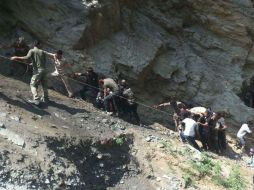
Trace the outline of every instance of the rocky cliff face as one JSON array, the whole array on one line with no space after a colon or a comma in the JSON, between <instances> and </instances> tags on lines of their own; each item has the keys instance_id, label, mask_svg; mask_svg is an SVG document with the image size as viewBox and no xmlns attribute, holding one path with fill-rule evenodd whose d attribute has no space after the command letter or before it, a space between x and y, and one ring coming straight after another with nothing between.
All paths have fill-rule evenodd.
<instances>
[{"instance_id":1,"label":"rocky cliff face","mask_svg":"<svg viewBox=\"0 0 254 190\"><path fill-rule=\"evenodd\" d=\"M253 46L254 28L253 18L254 14L253 2L249 0L229 0L225 1L219 0L209 0L205 1L199 0L156 0L137 1L127 0L75 0L69 1L65 0L9 1L5 0L0 4L1 8L9 11L1 12L1 26L5 26L3 33L17 29L21 29L32 36L41 39L49 48L56 49L61 48L67 53L67 57L74 62L74 68L79 70L88 65L94 66L97 71L112 76L119 76L129 80L140 101L151 105L162 101L170 97L176 97L180 100L210 106L216 111L223 110L230 113L234 121L242 122L248 120L252 120L253 109L244 105L238 95L242 93L244 84L245 92L253 77L254 50Z\"/></svg>"}]
</instances>

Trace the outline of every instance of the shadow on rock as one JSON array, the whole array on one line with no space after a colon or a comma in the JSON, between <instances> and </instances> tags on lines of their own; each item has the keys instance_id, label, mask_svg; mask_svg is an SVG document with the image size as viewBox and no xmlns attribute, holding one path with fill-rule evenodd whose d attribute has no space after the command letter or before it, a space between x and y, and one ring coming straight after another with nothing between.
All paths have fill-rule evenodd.
<instances>
[{"instance_id":1,"label":"shadow on rock","mask_svg":"<svg viewBox=\"0 0 254 190\"><path fill-rule=\"evenodd\" d=\"M84 109L70 107L66 105L58 103L54 101L50 101L48 106L54 107L58 109L63 110L73 115L79 113L84 113L84 112L88 113L90 112ZM45 108L47 107L46 105Z\"/></svg>"},{"instance_id":2,"label":"shadow on rock","mask_svg":"<svg viewBox=\"0 0 254 190\"><path fill-rule=\"evenodd\" d=\"M41 109L38 107L37 109L36 107L23 102L18 100L14 100L8 97L4 94L0 92L0 98L4 100L9 104L22 108L34 114L43 116L47 115L51 115L46 111Z\"/></svg>"},{"instance_id":3,"label":"shadow on rock","mask_svg":"<svg viewBox=\"0 0 254 190\"><path fill-rule=\"evenodd\" d=\"M65 139L52 138L48 138L47 143L48 147L55 152L56 156L55 162L59 162L63 159L66 159L75 165L75 166L78 171L78 175L74 176L73 175L74 181L79 181L79 183L66 184L66 183L61 184L61 188L73 189L90 189L88 190L97 189L107 189L107 187L111 187L120 182L123 176L124 176L129 172L127 165L131 162L131 157L129 154L130 149L129 145L132 144L132 138L124 136L126 137L119 137L124 139L123 144L119 143L119 141L112 139L101 140L95 143L88 139L84 140L79 140L73 139L69 141Z\"/></svg>"}]
</instances>

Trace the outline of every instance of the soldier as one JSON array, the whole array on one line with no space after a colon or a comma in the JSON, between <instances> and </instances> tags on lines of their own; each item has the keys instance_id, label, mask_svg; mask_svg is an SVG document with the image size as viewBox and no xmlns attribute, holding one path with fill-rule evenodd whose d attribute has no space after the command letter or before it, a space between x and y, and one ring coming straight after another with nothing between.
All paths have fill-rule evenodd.
<instances>
[{"instance_id":1,"label":"soldier","mask_svg":"<svg viewBox=\"0 0 254 190\"><path fill-rule=\"evenodd\" d=\"M46 102L47 102L48 98L47 80L46 63L46 55L53 56L54 54L49 53L40 49L41 48L41 44L39 41L35 41L34 46L34 48L29 50L28 54L25 56L15 56L11 57L11 60L26 60L31 59L32 61L33 71L33 75L31 79L30 85L32 94L33 94L33 100L27 100L31 103L37 105L39 105L40 101L37 90L38 90L38 85L41 84L42 86L43 92L43 96L41 97L41 101Z\"/></svg>"}]
</instances>

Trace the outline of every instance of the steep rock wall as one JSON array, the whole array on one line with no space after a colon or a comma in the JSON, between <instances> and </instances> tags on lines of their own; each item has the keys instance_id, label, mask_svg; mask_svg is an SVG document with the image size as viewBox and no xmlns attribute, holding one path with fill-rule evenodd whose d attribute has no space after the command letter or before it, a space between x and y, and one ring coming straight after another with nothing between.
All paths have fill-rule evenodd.
<instances>
[{"instance_id":1,"label":"steep rock wall","mask_svg":"<svg viewBox=\"0 0 254 190\"><path fill-rule=\"evenodd\" d=\"M67 52L68 58L75 61L74 67L79 70L88 65L93 65L97 71L107 75L124 77L128 80L136 93L139 100L150 105L160 102L171 97L176 97L180 100L212 107L215 111L224 110L231 114L234 121L240 122L251 120L254 113L253 109L246 106L238 96L241 92L243 83L248 83L253 76L254 50L253 44L254 28L253 18L254 10L252 0L229 0L225 1L219 0L214 1L190 0L185 1L177 0L161 0L133 1L129 0L91 1L80 0L66 1L55 0L51 1L25 1L18 0L16 1L5 1L4 8L9 10L10 16L17 22L9 21L3 16L4 20L14 27L20 27L27 32L36 37L43 40L48 47L56 49L60 48ZM166 117L154 112L149 112L151 117ZM140 112L145 112L142 107Z\"/></svg>"}]
</instances>

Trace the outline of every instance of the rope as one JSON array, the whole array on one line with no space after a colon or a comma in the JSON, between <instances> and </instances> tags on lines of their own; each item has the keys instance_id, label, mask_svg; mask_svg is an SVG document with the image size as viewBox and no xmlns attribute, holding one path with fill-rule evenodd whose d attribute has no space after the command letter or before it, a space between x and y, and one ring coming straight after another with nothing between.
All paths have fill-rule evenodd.
<instances>
[{"instance_id":1,"label":"rope","mask_svg":"<svg viewBox=\"0 0 254 190\"><path fill-rule=\"evenodd\" d=\"M168 112L163 111L150 106L137 101L132 101L135 103L144 107L160 112L168 115L173 116L173 115L168 113ZM95 87L84 82L82 82L78 80L74 79L70 77L66 76L67 78L71 80L84 85L97 90L100 90L100 88ZM128 99L124 97L119 95L114 95L116 96L123 99L128 100Z\"/></svg>"},{"instance_id":2,"label":"rope","mask_svg":"<svg viewBox=\"0 0 254 190\"><path fill-rule=\"evenodd\" d=\"M1 58L13 61L15 60L12 60L8 57L1 55L0 56ZM22 63L28 65L30 64L28 63L23 61L17 60L14 61L17 62Z\"/></svg>"},{"instance_id":3,"label":"rope","mask_svg":"<svg viewBox=\"0 0 254 190\"><path fill-rule=\"evenodd\" d=\"M173 116L173 114L169 114L168 112L158 109L142 103L137 101L132 101L135 103L142 106L158 112L169 115L169 116ZM97 90L100 90L100 88L95 87L84 82L82 82L78 80L72 78L67 75L63 75L65 76L69 79L76 82L89 87ZM5 59L12 60L8 57L0 55L0 57ZM122 96L118 95L115 95L118 97L123 99L128 100L128 99ZM26 62L18 61L20 60L14 60L16 61L24 64L28 64ZM254 138L245 137L245 139L248 139L254 141Z\"/></svg>"},{"instance_id":4,"label":"rope","mask_svg":"<svg viewBox=\"0 0 254 190\"><path fill-rule=\"evenodd\" d=\"M28 71L29 70L29 66L30 64L29 63L18 60L15 60L15 62L18 62L26 65L26 69L25 72L20 75L20 76L24 76ZM1 58L6 59L13 61L14 60L12 60L8 57L0 55Z\"/></svg>"}]
</instances>

